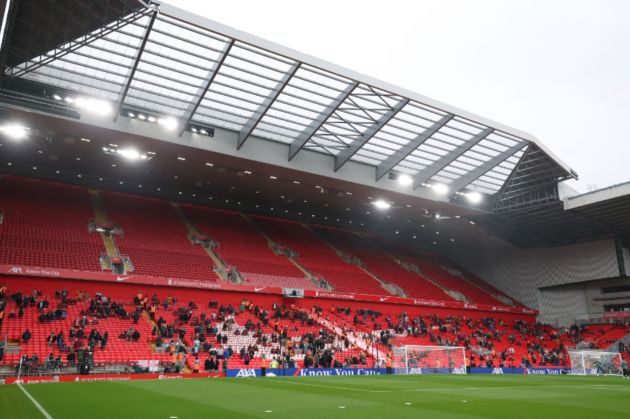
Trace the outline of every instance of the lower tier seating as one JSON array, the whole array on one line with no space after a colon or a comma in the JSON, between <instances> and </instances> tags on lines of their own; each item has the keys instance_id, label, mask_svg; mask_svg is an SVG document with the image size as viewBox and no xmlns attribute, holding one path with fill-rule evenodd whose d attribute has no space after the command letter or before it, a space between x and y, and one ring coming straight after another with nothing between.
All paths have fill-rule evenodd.
<instances>
[{"instance_id":1,"label":"lower tier seating","mask_svg":"<svg viewBox=\"0 0 630 419\"><path fill-rule=\"evenodd\" d=\"M462 316L408 315L404 307L388 305L385 313L370 307L352 309L342 304L323 307L303 305L298 301L289 306L278 303L264 304L244 299L237 305L214 300L199 299L179 301L174 297L161 298L140 293L125 299L112 299L103 294L67 293L61 290L51 295L25 289L20 292L9 290L0 295L0 311L4 312L0 335L8 343L0 365L15 367L23 356L32 372L76 365L81 356L94 366L104 365L155 362L165 368L188 369L220 369L225 361L230 368L253 368L267 362L281 362L286 366L309 367L339 366L354 367L380 365L395 345L463 346L472 366L568 366L567 350L587 341L602 342L628 333L629 327L622 325L584 325L561 329L522 320L507 320L498 315L472 318ZM628 351L624 346L622 353L627 357Z\"/></svg>"}]
</instances>

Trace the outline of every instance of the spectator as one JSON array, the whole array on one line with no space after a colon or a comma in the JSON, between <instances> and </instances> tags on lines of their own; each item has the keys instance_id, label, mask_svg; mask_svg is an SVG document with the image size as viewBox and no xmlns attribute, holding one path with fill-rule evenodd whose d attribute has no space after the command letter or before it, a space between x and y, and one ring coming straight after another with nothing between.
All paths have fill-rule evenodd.
<instances>
[{"instance_id":1,"label":"spectator","mask_svg":"<svg viewBox=\"0 0 630 419\"><path fill-rule=\"evenodd\" d=\"M22 335L22 341L27 344L32 337L32 335L29 329L26 329Z\"/></svg>"}]
</instances>

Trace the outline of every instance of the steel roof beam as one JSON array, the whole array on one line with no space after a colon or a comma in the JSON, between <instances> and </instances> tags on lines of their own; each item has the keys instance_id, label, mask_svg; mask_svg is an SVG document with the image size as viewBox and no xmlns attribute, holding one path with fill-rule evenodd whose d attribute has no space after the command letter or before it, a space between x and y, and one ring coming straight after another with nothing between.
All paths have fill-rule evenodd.
<instances>
[{"instance_id":1,"label":"steel roof beam","mask_svg":"<svg viewBox=\"0 0 630 419\"><path fill-rule=\"evenodd\" d=\"M464 175L458 178L449 184L450 193L453 194L461 190L493 168L517 152L528 144L524 142L519 142L482 164L474 168Z\"/></svg>"},{"instance_id":2,"label":"steel roof beam","mask_svg":"<svg viewBox=\"0 0 630 419\"><path fill-rule=\"evenodd\" d=\"M120 95L120 97L114 117L114 121L116 121L124 104L124 102L130 87L139 64L146 45L150 36L152 28L157 17L160 11L157 8L152 14L149 22L145 30L142 41L137 51L132 68L131 68L128 76L127 81Z\"/></svg>"},{"instance_id":3,"label":"steel roof beam","mask_svg":"<svg viewBox=\"0 0 630 419\"><path fill-rule=\"evenodd\" d=\"M206 94L217 75L220 69L227 57L235 41L232 38L225 46L217 60L213 63L212 67L207 74L202 85L200 86L195 94L196 100L190 103L183 116L183 124L179 133L180 138L187 128L190 122L197 111Z\"/></svg>"},{"instance_id":4,"label":"steel roof beam","mask_svg":"<svg viewBox=\"0 0 630 419\"><path fill-rule=\"evenodd\" d=\"M409 103L409 99L403 99L397 103L387 112L380 117L365 131L336 156L334 170L337 171L359 150L384 126L403 108Z\"/></svg>"},{"instance_id":5,"label":"steel roof beam","mask_svg":"<svg viewBox=\"0 0 630 419\"><path fill-rule=\"evenodd\" d=\"M112 33L120 31L127 25L135 22L150 14L153 11L158 10L154 7L148 7L144 10L134 12L127 16L121 18L112 24L100 28L96 31L82 36L74 40L67 42L61 46L57 47L50 51L23 63L23 67L17 66L12 69L11 76L16 77L21 77L42 67L53 62L59 58L75 52L84 46L89 45L96 40L103 38ZM33 61L38 58L38 61Z\"/></svg>"},{"instance_id":6,"label":"steel roof beam","mask_svg":"<svg viewBox=\"0 0 630 419\"><path fill-rule=\"evenodd\" d=\"M453 115L447 114L427 128L421 133L398 150L392 154L376 168L376 181L380 180L384 175L395 167L420 146L444 126L455 116Z\"/></svg>"},{"instance_id":7,"label":"steel roof beam","mask_svg":"<svg viewBox=\"0 0 630 419\"><path fill-rule=\"evenodd\" d=\"M458 146L417 173L414 178L414 188L416 188L423 183L427 181L442 170L447 167L465 153L483 140L495 130L492 128L486 128L472 138Z\"/></svg>"},{"instance_id":8,"label":"steel roof beam","mask_svg":"<svg viewBox=\"0 0 630 419\"><path fill-rule=\"evenodd\" d=\"M301 67L301 62L294 62L287 72L272 90L267 98L265 98L256 111L252 115L252 116L245 124L238 135L237 149L240 149L270 108L297 71Z\"/></svg>"},{"instance_id":9,"label":"steel roof beam","mask_svg":"<svg viewBox=\"0 0 630 419\"><path fill-rule=\"evenodd\" d=\"M295 156L305 145L311 138L325 123L337 109L350 95L358 85L358 82L353 82L347 86L327 108L321 113L322 117L312 121L307 128L303 130L301 134L290 144L289 151L289 161L291 161Z\"/></svg>"}]
</instances>

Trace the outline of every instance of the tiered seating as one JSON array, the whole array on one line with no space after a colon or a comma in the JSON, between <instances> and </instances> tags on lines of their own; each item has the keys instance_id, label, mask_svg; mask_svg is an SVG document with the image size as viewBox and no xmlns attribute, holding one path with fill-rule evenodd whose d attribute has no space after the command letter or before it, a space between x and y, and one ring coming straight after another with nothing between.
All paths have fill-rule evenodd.
<instances>
[{"instance_id":1,"label":"tiered seating","mask_svg":"<svg viewBox=\"0 0 630 419\"><path fill-rule=\"evenodd\" d=\"M491 305L506 305L495 298L486 291L451 273L437 263L420 257L411 250L399 247L394 248L395 255L405 262L413 264L420 268L421 272L443 287L460 293L466 297L469 302Z\"/></svg>"},{"instance_id":2,"label":"tiered seating","mask_svg":"<svg viewBox=\"0 0 630 419\"><path fill-rule=\"evenodd\" d=\"M447 317L407 315L405 308L393 305L383 307L387 312L381 313L373 309L353 309L341 306L302 308L299 301L290 307L256 305L245 300L236 308L216 302L209 308L207 302L168 304L155 300L156 319L162 318L175 327L173 341L179 342L182 327L181 341L186 346L187 356L186 364L191 368L195 357L191 352L196 333L203 333L206 342L225 351L231 348L235 353L229 360L229 368L257 368L263 355L268 359L278 358L280 354L289 354L299 368L303 366L305 354L300 345L304 336L325 337L324 348L332 350L334 360L342 364L350 358L363 358L363 362L352 366L372 366L377 358L383 359L390 345L436 345L465 346L473 365L520 366L525 362L535 366L564 366L568 361L566 350L583 341L605 342L620 337L628 331L628 327L613 325L591 325L559 330L552 327L518 320L506 321L499 316L474 319L458 316ZM132 319L113 316L94 318L95 311L88 315L89 323L84 329L87 335L92 328L110 334L105 350L96 345L94 361L96 365L103 364L129 363L141 360L155 360L168 363L173 360L171 354L153 348L156 336L152 331L154 323L147 321L145 312L135 324ZM66 346L74 343L69 338L69 330L73 322L89 311L90 302L86 299L73 301L71 296L67 318L43 322L38 319L40 313L34 304L27 306L22 316L5 316L0 335L5 336L11 341L18 341L26 328L34 335L30 342L22 344L19 353L6 352L3 365L16 365L21 355L37 355L42 362L50 354L61 355L65 366L66 353L60 353L55 344L48 345L47 338L51 333L64 332ZM131 327L139 331L141 336L137 341L120 340L119 335ZM128 313L133 313L137 306L129 299L120 302ZM59 298L49 295L38 299L48 299L52 311L59 305ZM241 348L253 350L253 358L248 362L240 356ZM210 346L198 354L202 365L210 355ZM17 312L16 304L7 298L6 313ZM193 314L180 321L181 312ZM162 342L168 346L171 338L163 338ZM209 330L202 326L206 318ZM217 332L224 338L219 342ZM284 333L288 336L286 340L280 337Z\"/></svg>"},{"instance_id":3,"label":"tiered seating","mask_svg":"<svg viewBox=\"0 0 630 419\"><path fill-rule=\"evenodd\" d=\"M4 212L4 221L0 226L0 264L20 264L29 266L96 271L100 270L99 257L104 248L101 236L88 234L88 223L94 216L87 190L81 187L12 176L4 176L0 181L0 206Z\"/></svg>"},{"instance_id":4,"label":"tiered seating","mask_svg":"<svg viewBox=\"0 0 630 419\"><path fill-rule=\"evenodd\" d=\"M254 311L248 302L243 302L240 308L227 310L223 313L231 313L221 317L221 308L208 308L205 302L196 301L167 310L159 309L157 315L163 318L177 330L183 327L186 331L182 342L190 347L195 338L194 327L205 314L205 319L210 319L210 327L215 327L223 342L218 341L216 332L205 335L206 342L217 348L222 348L225 352L229 347L235 352L229 360L229 368L260 368L262 356L269 360L280 358L281 354L289 354L298 367L303 367L305 354L299 347L303 337L308 334L318 338L324 328L313 320L309 321L307 312L299 309L278 308L283 315L290 312L299 313L304 317L277 317L272 307L258 307ZM345 348L342 335L336 335L335 331L327 329L327 333L335 335L332 343L326 343L325 348L333 350L334 358L342 364L347 357L360 357L360 351L355 348ZM208 352L200 352L196 355L189 355L186 364L191 369L195 358L198 358L202 365L209 356ZM254 355L248 362L240 356L241 349L256 348ZM182 322L177 314L180 309L193 312L191 318ZM267 325L253 312L266 310L268 320ZM280 335L286 330L288 341L283 345L281 344ZM169 361L171 356L162 352L160 360ZM253 326L249 331L245 327L248 322ZM354 366L367 366L367 364L355 364ZM169 339L165 339L164 343L169 344ZM256 333L260 327L260 334Z\"/></svg>"},{"instance_id":5,"label":"tiered seating","mask_svg":"<svg viewBox=\"0 0 630 419\"><path fill-rule=\"evenodd\" d=\"M277 255L270 249L266 240L237 212L190 205L183 205L182 207L202 233L209 235L214 241L218 242L219 246L216 251L228 265L236 266L246 279L250 278L250 274L260 274L285 277L286 278L300 278L305 275L297 268L283 255Z\"/></svg>"},{"instance_id":6,"label":"tiered seating","mask_svg":"<svg viewBox=\"0 0 630 419\"><path fill-rule=\"evenodd\" d=\"M623 337L630 332L630 327L617 326L610 330L598 338L597 338L595 342L597 347L601 349L606 349L615 342Z\"/></svg>"},{"instance_id":7,"label":"tiered seating","mask_svg":"<svg viewBox=\"0 0 630 419\"><path fill-rule=\"evenodd\" d=\"M297 261L314 275L323 277L335 290L340 291L382 295L387 293L378 282L355 265L346 263L338 257L334 250L310 232L307 228L296 222L257 216L253 217L257 225L276 241L283 244L298 253Z\"/></svg>"},{"instance_id":8,"label":"tiered seating","mask_svg":"<svg viewBox=\"0 0 630 419\"><path fill-rule=\"evenodd\" d=\"M511 301L513 306L518 307L523 307L523 305L519 302L514 299L473 274L458 268L456 268L465 278L468 282L481 289L485 291L489 295L498 297L503 296L505 301Z\"/></svg>"},{"instance_id":9,"label":"tiered seating","mask_svg":"<svg viewBox=\"0 0 630 419\"><path fill-rule=\"evenodd\" d=\"M121 253L129 256L134 267L134 273L139 274L213 281L218 279L213 270L213 261L202 248L192 245L187 237L187 230L184 224L175 211L168 202L160 200L112 192L101 192L109 218L123 229L125 235L114 237Z\"/></svg>"},{"instance_id":10,"label":"tiered seating","mask_svg":"<svg viewBox=\"0 0 630 419\"><path fill-rule=\"evenodd\" d=\"M51 333L58 334L63 331L65 346L71 347L76 339L69 339L69 331L75 320L82 317L82 312L88 311L89 301L80 301L67 306L67 317L63 319L40 322L39 317L40 313L36 306L30 306L25 309L22 317L9 318L5 316L0 335L5 336L11 341L21 341L22 334L27 329L32 333L32 337L28 343L20 343L20 353L5 353L2 365L16 365L22 355L37 356L42 363L51 352L56 358L60 354L63 365L67 365L66 357L68 352L60 352L56 344L49 345L47 339ZM107 330L109 338L105 348L101 349L100 343L96 345L94 353L94 361L96 365L101 364L128 363L139 360L158 359L150 344L152 326L142 317L136 325L131 318L124 319L112 316L104 318L98 318L88 315L89 323L84 329L86 337L92 329L96 329L102 334ZM140 338L137 342L119 339L119 335L132 327L140 333ZM38 300L45 299L49 301L51 310L56 309L60 301L53 295L39 297ZM8 300L6 312L19 312L14 302ZM129 303L125 305L128 311L133 311L133 305ZM82 339L83 345L87 344L87 339Z\"/></svg>"},{"instance_id":11,"label":"tiered seating","mask_svg":"<svg viewBox=\"0 0 630 419\"><path fill-rule=\"evenodd\" d=\"M368 240L350 232L321 226L306 227L296 222L252 215L254 222L274 240L296 254L295 260L314 276L323 279L336 291L383 295L389 294L374 277L400 287L407 296L432 300L453 300L453 296L444 291L458 291L471 302L494 305L510 304L496 299L501 294L489 285L466 273L464 279L450 272L435 262L427 261L410 250L391 247L393 255L422 269L422 274L407 271ZM100 270L99 257L105 249L100 235L87 233L87 223L95 217L86 188L6 175L0 181L0 206L4 211L4 223L0 225L0 264L18 264L30 266L84 270ZM190 243L186 226L169 202L103 190L101 194L108 218L123 229L124 235L113 237L120 253L129 256L136 274L213 281L219 278L213 271L213 260L203 249ZM237 212L192 205L181 205L201 232L218 243L216 251L226 264L237 268L246 284L274 287L317 289L302 271L285 256L274 253L264 237ZM360 259L369 273L350 261L354 257ZM346 254L341 258L326 240Z\"/></svg>"},{"instance_id":12,"label":"tiered seating","mask_svg":"<svg viewBox=\"0 0 630 419\"><path fill-rule=\"evenodd\" d=\"M355 256L359 258L367 269L383 280L399 286L403 289L408 297L415 297L433 300L438 300L450 301L454 300L441 289L417 274L406 270L400 266L389 256L385 254L375 246L353 233L349 231L337 229L318 227L317 231L321 234L337 248L347 254Z\"/></svg>"},{"instance_id":13,"label":"tiered seating","mask_svg":"<svg viewBox=\"0 0 630 419\"><path fill-rule=\"evenodd\" d=\"M562 342L566 348L576 346L568 340L561 339L559 332L552 327L540 325L532 325L522 322L505 322L499 319L472 320L461 317L440 318L433 316L424 316L407 318L402 314L404 310L395 310L398 314L389 313L375 319L358 316L359 323L354 323L355 312L346 313L342 311L335 311L327 314L327 318L358 335L371 334L376 342L381 342L375 346L382 353L387 353L386 346L381 343L382 332L391 334L388 342L394 346L411 345L424 345L429 346L442 345L467 347L467 354L474 354L474 362L481 366L480 354L484 355L483 364L490 358L495 366L499 366L501 362L501 353L505 351L507 355L504 365L520 367L523 358L527 359L531 364L537 366L544 365L544 359L537 346L543 347L546 353L559 347ZM416 322L420 318L425 326L424 333ZM560 365L564 362L565 352L561 351Z\"/></svg>"}]
</instances>

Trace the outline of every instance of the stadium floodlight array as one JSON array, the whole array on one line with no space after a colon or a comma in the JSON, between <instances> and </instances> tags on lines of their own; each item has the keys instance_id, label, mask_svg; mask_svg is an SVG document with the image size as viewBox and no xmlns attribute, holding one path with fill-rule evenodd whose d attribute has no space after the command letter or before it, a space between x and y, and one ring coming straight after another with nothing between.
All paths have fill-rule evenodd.
<instances>
[{"instance_id":1,"label":"stadium floodlight array","mask_svg":"<svg viewBox=\"0 0 630 419\"><path fill-rule=\"evenodd\" d=\"M571 366L570 373L576 375L615 375L622 376L622 359L620 353L601 351L577 351L569 351Z\"/></svg>"},{"instance_id":2,"label":"stadium floodlight array","mask_svg":"<svg viewBox=\"0 0 630 419\"><path fill-rule=\"evenodd\" d=\"M437 346L406 345L392 348L393 357L392 362L393 372L397 374L466 374L466 366L465 347Z\"/></svg>"}]
</instances>

